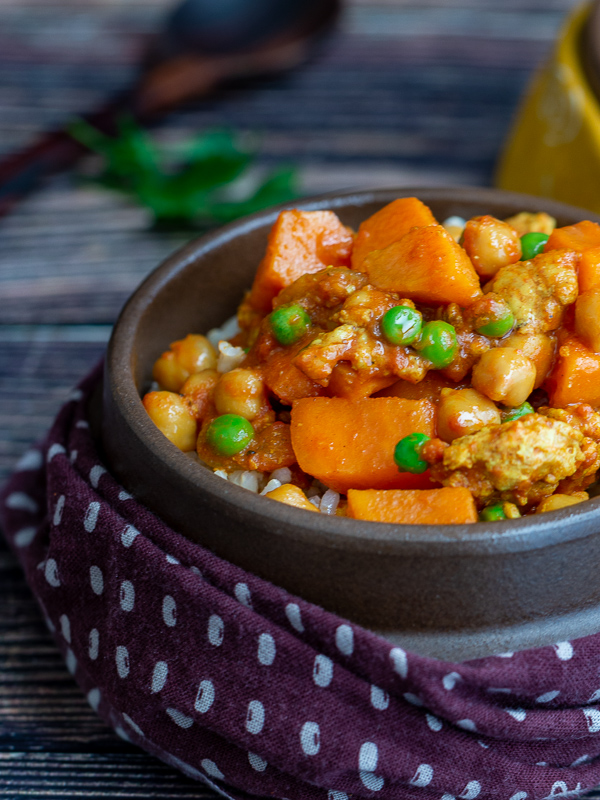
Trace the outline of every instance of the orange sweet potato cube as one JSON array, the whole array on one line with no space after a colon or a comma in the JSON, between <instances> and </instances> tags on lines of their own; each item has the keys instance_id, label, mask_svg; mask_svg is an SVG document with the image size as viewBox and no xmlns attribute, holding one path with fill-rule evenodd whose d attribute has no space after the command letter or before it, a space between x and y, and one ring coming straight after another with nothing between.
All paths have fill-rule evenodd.
<instances>
[{"instance_id":1,"label":"orange sweet potato cube","mask_svg":"<svg viewBox=\"0 0 600 800\"><path fill-rule=\"evenodd\" d=\"M478 522L477 510L471 492L463 487L445 487L426 490L359 490L349 489L348 494L348 516L356 519L401 524L461 524Z\"/></svg>"},{"instance_id":2,"label":"orange sweet potato cube","mask_svg":"<svg viewBox=\"0 0 600 800\"><path fill-rule=\"evenodd\" d=\"M383 249L394 242L400 240L412 227L421 227L437 223L434 216L428 207L415 197L408 197L395 200L361 223L356 238L352 254L352 268L358 271L364 271L363 265L366 257L371 251Z\"/></svg>"},{"instance_id":3,"label":"orange sweet potato cube","mask_svg":"<svg viewBox=\"0 0 600 800\"><path fill-rule=\"evenodd\" d=\"M560 347L557 361L551 373L546 380L545 387L549 394L549 405L553 407L563 407L570 404L579 403L586 403L595 407L600 405L600 354L592 351L576 338L572 337Z\"/></svg>"},{"instance_id":4,"label":"orange sweet potato cube","mask_svg":"<svg viewBox=\"0 0 600 800\"><path fill-rule=\"evenodd\" d=\"M428 488L432 486L428 471L422 474L400 473L394 461L394 449L398 441L411 433L417 432L435 436L435 406L429 400L408 400L393 397L357 399L316 397L301 399L294 403L291 416L292 445L300 468L337 491L345 492L350 488Z\"/></svg>"},{"instance_id":5,"label":"orange sweet potato cube","mask_svg":"<svg viewBox=\"0 0 600 800\"><path fill-rule=\"evenodd\" d=\"M583 252L579 263L578 276L579 292L581 293L599 284L600 284L600 247L594 247Z\"/></svg>"},{"instance_id":6,"label":"orange sweet potato cube","mask_svg":"<svg viewBox=\"0 0 600 800\"><path fill-rule=\"evenodd\" d=\"M587 220L584 220L572 225L554 229L544 247L544 252L556 249L571 249L581 253L589 249L599 247L600 245L600 225Z\"/></svg>"},{"instance_id":7,"label":"orange sweet potato cube","mask_svg":"<svg viewBox=\"0 0 600 800\"><path fill-rule=\"evenodd\" d=\"M352 231L344 225L332 211L311 211L290 210L281 212L269 235L266 253L259 265L249 296L249 304L259 312L267 313L271 311L273 298L284 288L306 273L315 273L329 266L349 266L354 236Z\"/></svg>"},{"instance_id":8,"label":"orange sweet potato cube","mask_svg":"<svg viewBox=\"0 0 600 800\"><path fill-rule=\"evenodd\" d=\"M461 306L468 306L482 294L479 278L467 254L446 231L442 226L438 224L412 229L401 239L380 250L370 253L365 260L364 267L372 284L377 288L398 293L403 297L427 304L434 305L455 302Z\"/></svg>"}]
</instances>

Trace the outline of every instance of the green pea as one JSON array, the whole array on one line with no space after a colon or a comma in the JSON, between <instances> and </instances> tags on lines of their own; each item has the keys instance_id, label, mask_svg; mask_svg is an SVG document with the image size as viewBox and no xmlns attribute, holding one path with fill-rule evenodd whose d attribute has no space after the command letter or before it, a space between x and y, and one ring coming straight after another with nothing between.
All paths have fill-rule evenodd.
<instances>
[{"instance_id":1,"label":"green pea","mask_svg":"<svg viewBox=\"0 0 600 800\"><path fill-rule=\"evenodd\" d=\"M430 361L435 369L441 369L449 365L454 359L458 350L458 344L455 329L451 324L437 320L426 323L423 327L420 338L414 346L426 358Z\"/></svg>"},{"instance_id":2,"label":"green pea","mask_svg":"<svg viewBox=\"0 0 600 800\"><path fill-rule=\"evenodd\" d=\"M515 320L513 315L510 309L507 309L503 315L482 325L477 328L477 332L486 336L494 338L498 338L503 336L509 332L513 328Z\"/></svg>"},{"instance_id":3,"label":"green pea","mask_svg":"<svg viewBox=\"0 0 600 800\"><path fill-rule=\"evenodd\" d=\"M278 342L285 346L293 344L300 340L308 330L312 321L309 316L302 306L294 304L289 306L283 306L273 311L270 316L270 322L273 333Z\"/></svg>"},{"instance_id":4,"label":"green pea","mask_svg":"<svg viewBox=\"0 0 600 800\"><path fill-rule=\"evenodd\" d=\"M430 437L421 433L414 433L405 437L398 442L394 451L394 460L400 472L408 472L416 474L420 474L426 471L429 466L428 462L422 459L420 455L421 448L425 442L429 441Z\"/></svg>"},{"instance_id":5,"label":"green pea","mask_svg":"<svg viewBox=\"0 0 600 800\"><path fill-rule=\"evenodd\" d=\"M254 436L254 429L250 422L242 416L234 414L226 414L215 418L209 425L206 431L206 441L219 455L228 456L233 456L245 448Z\"/></svg>"},{"instance_id":6,"label":"green pea","mask_svg":"<svg viewBox=\"0 0 600 800\"><path fill-rule=\"evenodd\" d=\"M535 232L530 232L522 236L520 240L521 242L522 253L521 260L530 260L542 252L545 244L548 240L549 236L547 234Z\"/></svg>"},{"instance_id":7,"label":"green pea","mask_svg":"<svg viewBox=\"0 0 600 800\"><path fill-rule=\"evenodd\" d=\"M411 307L405 306L398 306L390 309L384 314L381 323L383 333L385 337L391 344L398 345L408 345L413 343L418 337L421 332L422 326L422 318L420 313Z\"/></svg>"},{"instance_id":8,"label":"green pea","mask_svg":"<svg viewBox=\"0 0 600 800\"><path fill-rule=\"evenodd\" d=\"M535 412L532 406L526 401L518 407L508 409L502 412L502 422L510 422L524 416Z\"/></svg>"},{"instance_id":9,"label":"green pea","mask_svg":"<svg viewBox=\"0 0 600 800\"><path fill-rule=\"evenodd\" d=\"M496 504L485 507L480 513L479 516L480 521L496 521L503 520L507 518L503 508L502 504Z\"/></svg>"}]
</instances>

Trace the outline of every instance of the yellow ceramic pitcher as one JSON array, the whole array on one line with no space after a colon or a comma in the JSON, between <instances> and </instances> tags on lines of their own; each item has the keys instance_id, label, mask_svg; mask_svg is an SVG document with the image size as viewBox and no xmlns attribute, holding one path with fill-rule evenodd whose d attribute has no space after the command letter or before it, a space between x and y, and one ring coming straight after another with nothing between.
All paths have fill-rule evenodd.
<instances>
[{"instance_id":1,"label":"yellow ceramic pitcher","mask_svg":"<svg viewBox=\"0 0 600 800\"><path fill-rule=\"evenodd\" d=\"M583 67L580 43L583 31L592 9L589 4L576 10L567 21L550 60L536 76L524 99L515 124L501 158L496 177L496 184L501 188L554 198L600 213L600 104L586 77Z\"/></svg>"}]
</instances>

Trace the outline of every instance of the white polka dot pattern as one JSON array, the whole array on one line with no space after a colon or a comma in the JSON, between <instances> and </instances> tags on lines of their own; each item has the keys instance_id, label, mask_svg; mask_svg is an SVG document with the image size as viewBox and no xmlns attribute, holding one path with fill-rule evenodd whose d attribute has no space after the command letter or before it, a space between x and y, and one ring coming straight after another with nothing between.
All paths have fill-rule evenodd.
<instances>
[{"instance_id":1,"label":"white polka dot pattern","mask_svg":"<svg viewBox=\"0 0 600 800\"><path fill-rule=\"evenodd\" d=\"M122 543L125 547L131 547L135 539L139 535L139 531L132 525L128 525L124 530L121 535L121 539Z\"/></svg>"},{"instance_id":2,"label":"white polka dot pattern","mask_svg":"<svg viewBox=\"0 0 600 800\"><path fill-rule=\"evenodd\" d=\"M288 603L285 608L286 616L292 627L299 633L303 633L305 629L302 620L300 607L294 603Z\"/></svg>"},{"instance_id":3,"label":"white polka dot pattern","mask_svg":"<svg viewBox=\"0 0 600 800\"><path fill-rule=\"evenodd\" d=\"M429 785L433 778L433 769L431 765L424 763L420 764L410 781L410 785L417 787L425 787Z\"/></svg>"},{"instance_id":4,"label":"white polka dot pattern","mask_svg":"<svg viewBox=\"0 0 600 800\"><path fill-rule=\"evenodd\" d=\"M99 653L99 633L98 629L94 628L89 633L88 655L91 660L97 660Z\"/></svg>"},{"instance_id":5,"label":"white polka dot pattern","mask_svg":"<svg viewBox=\"0 0 600 800\"><path fill-rule=\"evenodd\" d=\"M215 690L213 682L211 680L205 679L199 685L194 705L195 710L203 714L208 712L212 706L215 699Z\"/></svg>"},{"instance_id":6,"label":"white polka dot pattern","mask_svg":"<svg viewBox=\"0 0 600 800\"><path fill-rule=\"evenodd\" d=\"M300 740L302 749L305 754L309 756L314 756L320 751L320 730L319 726L316 722L308 721L303 724L300 733Z\"/></svg>"},{"instance_id":7,"label":"white polka dot pattern","mask_svg":"<svg viewBox=\"0 0 600 800\"><path fill-rule=\"evenodd\" d=\"M354 648L354 636L352 628L349 625L343 624L336 629L335 639L337 648L343 655L348 656L352 655Z\"/></svg>"},{"instance_id":8,"label":"white polka dot pattern","mask_svg":"<svg viewBox=\"0 0 600 800\"><path fill-rule=\"evenodd\" d=\"M558 659L562 661L567 661L573 658L574 651L571 643L567 641L563 641L558 643L554 646Z\"/></svg>"},{"instance_id":9,"label":"white polka dot pattern","mask_svg":"<svg viewBox=\"0 0 600 800\"><path fill-rule=\"evenodd\" d=\"M43 464L43 458L41 452L37 450L28 450L16 464L15 471L19 472L39 470Z\"/></svg>"},{"instance_id":10,"label":"white polka dot pattern","mask_svg":"<svg viewBox=\"0 0 600 800\"><path fill-rule=\"evenodd\" d=\"M115 655L117 670L119 677L123 679L127 678L129 676L130 670L129 654L127 648L124 646L117 646Z\"/></svg>"},{"instance_id":11,"label":"white polka dot pattern","mask_svg":"<svg viewBox=\"0 0 600 800\"><path fill-rule=\"evenodd\" d=\"M53 518L53 525L56 526L60 525L62 519L62 515L65 503L65 495L60 495L56 503Z\"/></svg>"},{"instance_id":12,"label":"white polka dot pattern","mask_svg":"<svg viewBox=\"0 0 600 800\"><path fill-rule=\"evenodd\" d=\"M313 669L313 680L315 684L320 687L325 688L329 686L333 677L333 662L326 655L318 654L315 658Z\"/></svg>"},{"instance_id":13,"label":"white polka dot pattern","mask_svg":"<svg viewBox=\"0 0 600 800\"><path fill-rule=\"evenodd\" d=\"M56 588L60 586L61 582L58 573L58 569L56 561L52 558L49 558L45 563L44 569L44 573L46 580L51 586Z\"/></svg>"},{"instance_id":14,"label":"white polka dot pattern","mask_svg":"<svg viewBox=\"0 0 600 800\"><path fill-rule=\"evenodd\" d=\"M34 539L37 532L37 528L32 526L20 529L14 536L14 542L16 546L20 548L29 546Z\"/></svg>"},{"instance_id":15,"label":"white polka dot pattern","mask_svg":"<svg viewBox=\"0 0 600 800\"><path fill-rule=\"evenodd\" d=\"M263 730L265 719L265 711L264 706L259 700L251 700L248 706L246 720L246 729L249 733L258 734Z\"/></svg>"},{"instance_id":16,"label":"white polka dot pattern","mask_svg":"<svg viewBox=\"0 0 600 800\"><path fill-rule=\"evenodd\" d=\"M224 780L224 775L213 761L208 759L204 759L201 763L202 768L210 775L215 778L219 780Z\"/></svg>"},{"instance_id":17,"label":"white polka dot pattern","mask_svg":"<svg viewBox=\"0 0 600 800\"><path fill-rule=\"evenodd\" d=\"M210 617L208 621L208 639L211 645L218 648L223 643L224 635L224 624L221 617L213 614Z\"/></svg>"},{"instance_id":18,"label":"white polka dot pattern","mask_svg":"<svg viewBox=\"0 0 600 800\"><path fill-rule=\"evenodd\" d=\"M73 651L69 648L67 651L65 660L67 668L70 674L74 676L76 672L77 668L77 659Z\"/></svg>"},{"instance_id":19,"label":"white polka dot pattern","mask_svg":"<svg viewBox=\"0 0 600 800\"><path fill-rule=\"evenodd\" d=\"M377 745L372 742L364 742L360 748L358 761L359 775L361 780L367 789L374 791L379 791L383 788L384 780L379 776L375 775L379 757Z\"/></svg>"},{"instance_id":20,"label":"white polka dot pattern","mask_svg":"<svg viewBox=\"0 0 600 800\"><path fill-rule=\"evenodd\" d=\"M163 600L162 611L163 621L167 627L174 627L176 624L176 603L173 597L169 595L166 595Z\"/></svg>"},{"instance_id":21,"label":"white polka dot pattern","mask_svg":"<svg viewBox=\"0 0 600 800\"><path fill-rule=\"evenodd\" d=\"M99 689L95 688L88 692L87 696L87 700L91 708L95 711L97 711L99 707L101 699L101 693Z\"/></svg>"},{"instance_id":22,"label":"white polka dot pattern","mask_svg":"<svg viewBox=\"0 0 600 800\"><path fill-rule=\"evenodd\" d=\"M402 678L406 678L408 674L408 662L406 653L402 648L396 647L391 650L390 655L394 671Z\"/></svg>"},{"instance_id":23,"label":"white polka dot pattern","mask_svg":"<svg viewBox=\"0 0 600 800\"><path fill-rule=\"evenodd\" d=\"M249 588L246 583L240 583L235 584L234 593L236 598L240 603L248 608L252 608L251 595Z\"/></svg>"},{"instance_id":24,"label":"white polka dot pattern","mask_svg":"<svg viewBox=\"0 0 600 800\"><path fill-rule=\"evenodd\" d=\"M425 659L270 585L173 534L117 485L94 451L79 408L68 408L69 429L48 444L46 460L38 449L25 456L4 497L2 512L8 535L41 602L43 617L54 631L68 669L84 689L89 703L119 731L191 776L227 793L230 784L243 788L249 796L320 800L379 797L393 800L410 795L442 800L521 800L576 796L600 780L600 680L597 671L600 635L552 644L533 652L509 652L461 664Z\"/></svg>"},{"instance_id":25,"label":"white polka dot pattern","mask_svg":"<svg viewBox=\"0 0 600 800\"><path fill-rule=\"evenodd\" d=\"M270 634L264 633L259 636L257 658L261 665L268 666L272 665L275 659L276 653L276 646L273 638Z\"/></svg>"},{"instance_id":26,"label":"white polka dot pattern","mask_svg":"<svg viewBox=\"0 0 600 800\"><path fill-rule=\"evenodd\" d=\"M389 706L390 701L389 696L385 691L374 685L371 685L370 690L370 699L373 707L379 710L386 710Z\"/></svg>"},{"instance_id":27,"label":"white polka dot pattern","mask_svg":"<svg viewBox=\"0 0 600 800\"><path fill-rule=\"evenodd\" d=\"M129 612L133 610L135 603L135 589L131 581L126 580L121 583L120 589L119 600L121 609L126 612Z\"/></svg>"},{"instance_id":28,"label":"white polka dot pattern","mask_svg":"<svg viewBox=\"0 0 600 800\"><path fill-rule=\"evenodd\" d=\"M83 522L84 529L89 533L93 532L96 526L100 509L100 503L96 501L90 503L85 514Z\"/></svg>"},{"instance_id":29,"label":"white polka dot pattern","mask_svg":"<svg viewBox=\"0 0 600 800\"><path fill-rule=\"evenodd\" d=\"M38 505L36 501L24 492L14 492L8 495L5 501L6 507L12 510L18 510L25 511L31 514L35 514L38 510Z\"/></svg>"},{"instance_id":30,"label":"white polka dot pattern","mask_svg":"<svg viewBox=\"0 0 600 800\"><path fill-rule=\"evenodd\" d=\"M93 591L96 595L101 595L104 590L104 579L103 574L101 570L97 565L90 566L90 581L91 587Z\"/></svg>"},{"instance_id":31,"label":"white polka dot pattern","mask_svg":"<svg viewBox=\"0 0 600 800\"><path fill-rule=\"evenodd\" d=\"M248 751L248 759L251 767L258 772L264 772L268 765L267 761L262 758L256 754Z\"/></svg>"},{"instance_id":32,"label":"white polka dot pattern","mask_svg":"<svg viewBox=\"0 0 600 800\"><path fill-rule=\"evenodd\" d=\"M164 661L157 661L154 667L151 684L151 692L154 694L162 691L166 683L168 675L168 664Z\"/></svg>"},{"instance_id":33,"label":"white polka dot pattern","mask_svg":"<svg viewBox=\"0 0 600 800\"><path fill-rule=\"evenodd\" d=\"M172 708L167 708L166 712L171 718L175 724L184 729L188 729L192 726L194 722L192 718L187 716L182 712L176 709Z\"/></svg>"},{"instance_id":34,"label":"white polka dot pattern","mask_svg":"<svg viewBox=\"0 0 600 800\"><path fill-rule=\"evenodd\" d=\"M61 631L64 638L67 642L71 643L71 630L70 621L67 615L64 614L60 616L59 622L61 627Z\"/></svg>"}]
</instances>

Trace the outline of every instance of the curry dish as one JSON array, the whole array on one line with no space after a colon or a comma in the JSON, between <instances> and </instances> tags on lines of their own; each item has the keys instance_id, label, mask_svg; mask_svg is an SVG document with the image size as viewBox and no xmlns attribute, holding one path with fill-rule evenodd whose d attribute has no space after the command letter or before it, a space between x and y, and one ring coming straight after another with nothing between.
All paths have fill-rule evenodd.
<instances>
[{"instance_id":1,"label":"curry dish","mask_svg":"<svg viewBox=\"0 0 600 800\"><path fill-rule=\"evenodd\" d=\"M438 221L418 198L399 198L363 222L356 233L342 224L332 211L282 211L271 231L266 252L235 319L206 334L192 333L171 345L154 363L154 387L142 400L151 419L171 442L223 478L270 498L307 510L382 522L440 524L499 520L555 510L584 501L600 467L600 239L600 225L587 221L561 228L545 213L523 212L504 221L487 215Z\"/></svg>"}]
</instances>

